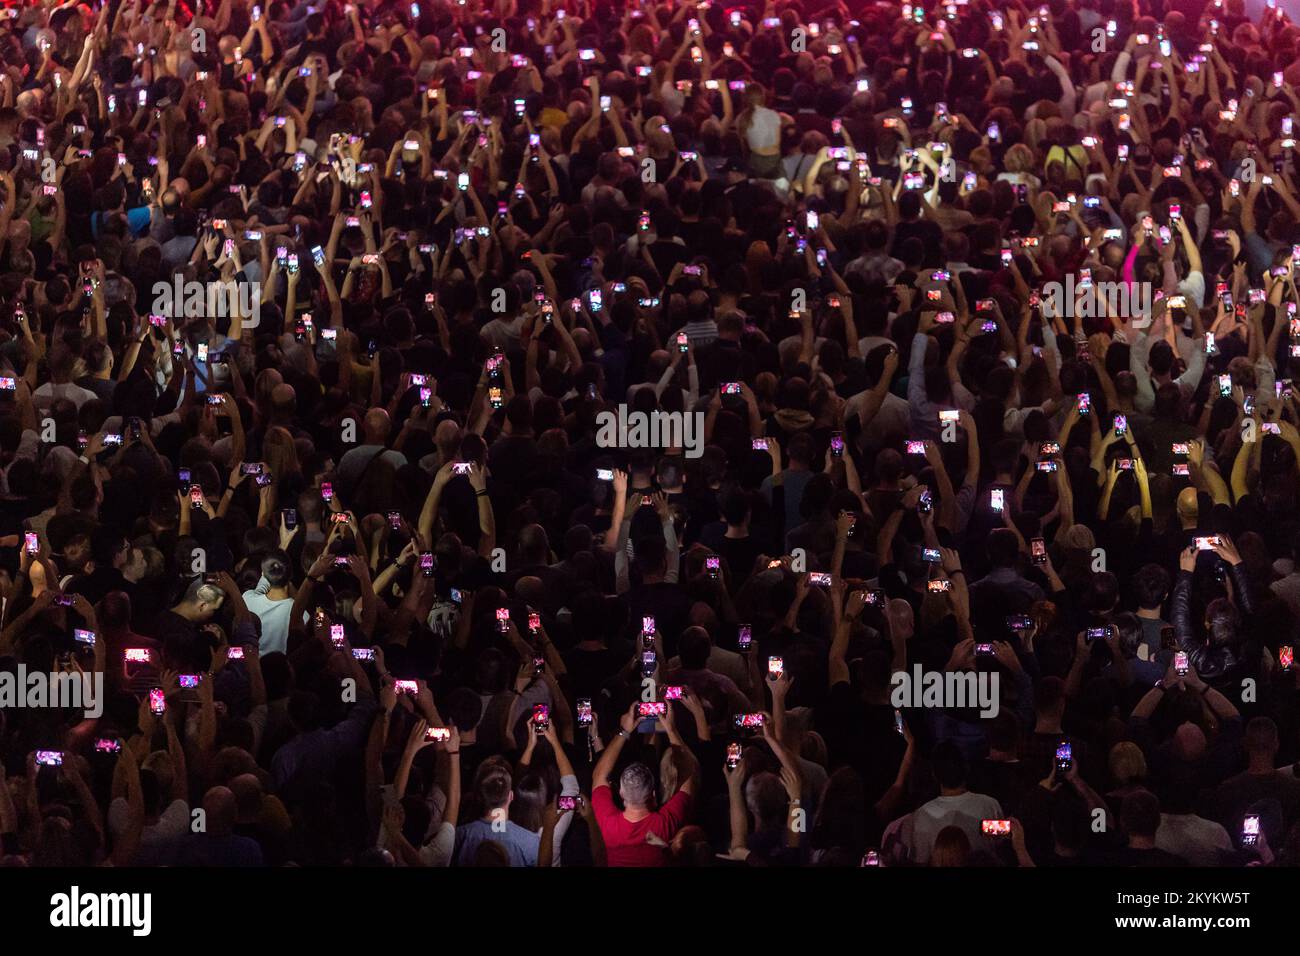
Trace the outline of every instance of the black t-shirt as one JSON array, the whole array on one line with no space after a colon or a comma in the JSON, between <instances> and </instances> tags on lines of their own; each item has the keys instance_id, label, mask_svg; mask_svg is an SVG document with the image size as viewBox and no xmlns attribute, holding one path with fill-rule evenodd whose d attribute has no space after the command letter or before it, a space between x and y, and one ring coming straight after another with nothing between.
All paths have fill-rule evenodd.
<instances>
[{"instance_id":1,"label":"black t-shirt","mask_svg":"<svg viewBox=\"0 0 1300 956\"><path fill-rule=\"evenodd\" d=\"M819 711L815 723L827 743L829 758L828 771L846 765L856 771L862 779L865 792L865 804L869 807L880 799L893 783L906 748L905 742L895 729L893 708L885 705L867 704L849 682L841 681L832 686L824 709Z\"/></svg>"},{"instance_id":2,"label":"black t-shirt","mask_svg":"<svg viewBox=\"0 0 1300 956\"><path fill-rule=\"evenodd\" d=\"M670 657L675 656L678 638L686 626L692 601L680 584L658 583L642 584L632 588L625 595L629 610L629 618L639 629L643 615L655 615L657 629L664 643L664 652Z\"/></svg>"},{"instance_id":3,"label":"black t-shirt","mask_svg":"<svg viewBox=\"0 0 1300 956\"><path fill-rule=\"evenodd\" d=\"M1126 847L1119 849L1090 854L1086 862L1090 865L1133 868L1162 867L1184 867L1188 865L1185 859L1169 852L1155 848L1143 849Z\"/></svg>"},{"instance_id":4,"label":"black t-shirt","mask_svg":"<svg viewBox=\"0 0 1300 956\"><path fill-rule=\"evenodd\" d=\"M154 631L164 650L167 664L186 673L207 672L211 667L211 658L215 643L211 635L201 629L194 623L170 610L164 610L158 615Z\"/></svg>"},{"instance_id":5,"label":"black t-shirt","mask_svg":"<svg viewBox=\"0 0 1300 956\"><path fill-rule=\"evenodd\" d=\"M631 648L602 648L598 650L588 650L575 647L563 653L568 678L574 698L591 698L594 706L603 686L627 663Z\"/></svg>"}]
</instances>

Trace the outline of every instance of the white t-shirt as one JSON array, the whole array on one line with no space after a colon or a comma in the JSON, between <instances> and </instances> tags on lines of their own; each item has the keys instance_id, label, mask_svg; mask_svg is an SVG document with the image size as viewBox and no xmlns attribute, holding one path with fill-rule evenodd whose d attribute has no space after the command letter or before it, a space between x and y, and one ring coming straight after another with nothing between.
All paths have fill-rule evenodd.
<instances>
[{"instance_id":1,"label":"white t-shirt","mask_svg":"<svg viewBox=\"0 0 1300 956\"><path fill-rule=\"evenodd\" d=\"M1155 848L1177 855L1195 866L1218 866L1220 853L1230 852L1233 847L1232 840L1224 827L1217 823L1192 814L1172 814L1162 813L1160 825L1155 836Z\"/></svg>"},{"instance_id":2,"label":"white t-shirt","mask_svg":"<svg viewBox=\"0 0 1300 956\"><path fill-rule=\"evenodd\" d=\"M263 577L259 582L257 589L244 592L243 599L250 612L256 614L261 622L261 638L259 644L259 655L264 656L274 652L285 653L287 649L287 639L293 602L293 598L269 599L266 594L270 587L269 582Z\"/></svg>"},{"instance_id":3,"label":"white t-shirt","mask_svg":"<svg viewBox=\"0 0 1300 956\"><path fill-rule=\"evenodd\" d=\"M56 400L65 399L72 401L78 409L86 402L98 397L94 392L72 383L56 384L52 382L48 382L36 389L33 395L34 405L43 410L48 409Z\"/></svg>"},{"instance_id":4,"label":"white t-shirt","mask_svg":"<svg viewBox=\"0 0 1300 956\"><path fill-rule=\"evenodd\" d=\"M153 847L177 838L190 831L190 813L188 803L183 800L173 800L161 813L156 823L143 826L140 842L140 849ZM116 839L126 830L129 804L125 798L117 797L109 806L107 822L110 834Z\"/></svg>"},{"instance_id":5,"label":"white t-shirt","mask_svg":"<svg viewBox=\"0 0 1300 956\"><path fill-rule=\"evenodd\" d=\"M995 798L982 794L968 792L954 796L939 796L921 807L913 814L913 861L922 864L928 864L938 833L947 826L956 826L965 833L973 850L989 848L989 839L983 835L981 825L983 819L1001 819L1003 815L999 802Z\"/></svg>"}]
</instances>

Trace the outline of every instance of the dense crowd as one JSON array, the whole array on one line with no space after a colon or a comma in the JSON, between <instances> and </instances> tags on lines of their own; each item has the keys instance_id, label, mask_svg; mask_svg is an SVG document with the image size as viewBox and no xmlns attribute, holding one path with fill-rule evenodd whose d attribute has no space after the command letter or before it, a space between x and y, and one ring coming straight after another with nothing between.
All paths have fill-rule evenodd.
<instances>
[{"instance_id":1,"label":"dense crowd","mask_svg":"<svg viewBox=\"0 0 1300 956\"><path fill-rule=\"evenodd\" d=\"M103 689L94 708L0 696L0 853L8 865L742 866L749 865L1270 865L1300 862L1300 685L1292 651L1300 623L1300 404L1290 375L1299 360L1300 184L1293 161L1300 30L1280 5L1224 0L675 3L530 0L41 2L0 12L0 676L74 674ZM603 429L609 412L679 423L668 447Z\"/></svg>"}]
</instances>

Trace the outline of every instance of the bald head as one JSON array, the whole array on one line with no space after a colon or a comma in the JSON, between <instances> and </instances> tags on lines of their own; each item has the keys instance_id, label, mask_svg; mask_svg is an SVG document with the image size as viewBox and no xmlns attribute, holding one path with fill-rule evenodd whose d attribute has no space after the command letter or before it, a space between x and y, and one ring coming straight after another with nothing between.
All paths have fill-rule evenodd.
<instances>
[{"instance_id":1,"label":"bald head","mask_svg":"<svg viewBox=\"0 0 1300 956\"><path fill-rule=\"evenodd\" d=\"M539 606L543 603L545 595L545 587L540 577L528 575L518 579L515 586L515 594L519 598L532 606Z\"/></svg>"},{"instance_id":2,"label":"bald head","mask_svg":"<svg viewBox=\"0 0 1300 956\"><path fill-rule=\"evenodd\" d=\"M718 619L714 608L704 602L697 602L691 607L688 617L689 624L710 630L717 627Z\"/></svg>"},{"instance_id":3,"label":"bald head","mask_svg":"<svg viewBox=\"0 0 1300 956\"><path fill-rule=\"evenodd\" d=\"M441 457L445 461L454 458L459 447L462 435L460 426L453 420L447 419L440 423L436 428L434 440Z\"/></svg>"},{"instance_id":4,"label":"bald head","mask_svg":"<svg viewBox=\"0 0 1300 956\"><path fill-rule=\"evenodd\" d=\"M296 410L296 393L292 385L281 382L273 387L271 391L272 414L278 419L282 417L292 418Z\"/></svg>"},{"instance_id":5,"label":"bald head","mask_svg":"<svg viewBox=\"0 0 1300 956\"><path fill-rule=\"evenodd\" d=\"M376 407L367 411L364 418L363 426L367 444L385 444L391 431L391 422L386 409Z\"/></svg>"},{"instance_id":6,"label":"bald head","mask_svg":"<svg viewBox=\"0 0 1300 956\"><path fill-rule=\"evenodd\" d=\"M235 793L227 787L219 786L210 789L204 794L203 807L206 817L207 833L213 836L224 836L230 832L236 820L237 804Z\"/></svg>"},{"instance_id":7,"label":"bald head","mask_svg":"<svg viewBox=\"0 0 1300 956\"><path fill-rule=\"evenodd\" d=\"M253 822L260 816L262 800L262 787L259 779L255 774L247 773L234 777L229 783L230 789L234 796L236 805L237 819L241 822Z\"/></svg>"}]
</instances>

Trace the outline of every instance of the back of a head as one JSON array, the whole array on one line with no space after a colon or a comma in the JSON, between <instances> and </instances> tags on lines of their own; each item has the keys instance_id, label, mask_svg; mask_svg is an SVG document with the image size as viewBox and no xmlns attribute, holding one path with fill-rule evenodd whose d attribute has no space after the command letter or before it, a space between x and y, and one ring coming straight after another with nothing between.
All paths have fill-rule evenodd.
<instances>
[{"instance_id":1,"label":"back of a head","mask_svg":"<svg viewBox=\"0 0 1300 956\"><path fill-rule=\"evenodd\" d=\"M1131 839L1135 837L1150 839L1154 837L1160 825L1160 805L1155 795L1143 788L1125 796L1121 804L1120 819L1121 826L1126 835Z\"/></svg>"},{"instance_id":2,"label":"back of a head","mask_svg":"<svg viewBox=\"0 0 1300 956\"><path fill-rule=\"evenodd\" d=\"M619 793L626 807L649 807L653 799L655 788L655 780L653 774L645 764L637 762L631 764L622 771L619 783Z\"/></svg>"},{"instance_id":3,"label":"back of a head","mask_svg":"<svg viewBox=\"0 0 1300 956\"><path fill-rule=\"evenodd\" d=\"M1065 705L1065 682L1060 678L1053 675L1043 679L1036 691L1034 701L1036 714L1052 714Z\"/></svg>"},{"instance_id":4,"label":"back of a head","mask_svg":"<svg viewBox=\"0 0 1300 956\"><path fill-rule=\"evenodd\" d=\"M931 759L935 775L940 787L944 789L959 789L965 785L967 772L966 761L957 745L950 741L944 741L935 746Z\"/></svg>"},{"instance_id":5,"label":"back of a head","mask_svg":"<svg viewBox=\"0 0 1300 956\"><path fill-rule=\"evenodd\" d=\"M708 633L701 627L690 627L682 633L679 645L679 651L682 668L689 670L697 670L704 669L711 652L712 646Z\"/></svg>"},{"instance_id":6,"label":"back of a head","mask_svg":"<svg viewBox=\"0 0 1300 956\"><path fill-rule=\"evenodd\" d=\"M1279 738L1277 725L1271 718L1264 716L1258 716L1251 719L1245 728L1244 745L1247 753L1253 756L1262 756L1271 757L1277 752L1279 745Z\"/></svg>"},{"instance_id":7,"label":"back of a head","mask_svg":"<svg viewBox=\"0 0 1300 956\"><path fill-rule=\"evenodd\" d=\"M1019 554L1019 540L1015 532L1008 528L995 528L989 533L987 544L988 553L991 564L995 567L1011 567L1015 565Z\"/></svg>"},{"instance_id":8,"label":"back of a head","mask_svg":"<svg viewBox=\"0 0 1300 956\"><path fill-rule=\"evenodd\" d=\"M291 566L288 556L282 551L277 550L267 554L262 562L261 569L262 574L273 588L279 588L287 585L291 576Z\"/></svg>"},{"instance_id":9,"label":"back of a head","mask_svg":"<svg viewBox=\"0 0 1300 956\"><path fill-rule=\"evenodd\" d=\"M1139 608L1150 610L1159 608L1167 595L1171 584L1169 572L1161 565L1154 563L1149 563L1140 568L1133 580L1134 597Z\"/></svg>"},{"instance_id":10,"label":"back of a head","mask_svg":"<svg viewBox=\"0 0 1300 956\"><path fill-rule=\"evenodd\" d=\"M960 827L949 825L940 830L935 839L930 858L930 866L935 867L961 867L967 865L971 852L970 840Z\"/></svg>"},{"instance_id":11,"label":"back of a head","mask_svg":"<svg viewBox=\"0 0 1300 956\"><path fill-rule=\"evenodd\" d=\"M485 810L497 810L505 807L509 802L512 790L512 782L509 772L499 768L495 768L485 773L479 782L478 789L478 794Z\"/></svg>"}]
</instances>

